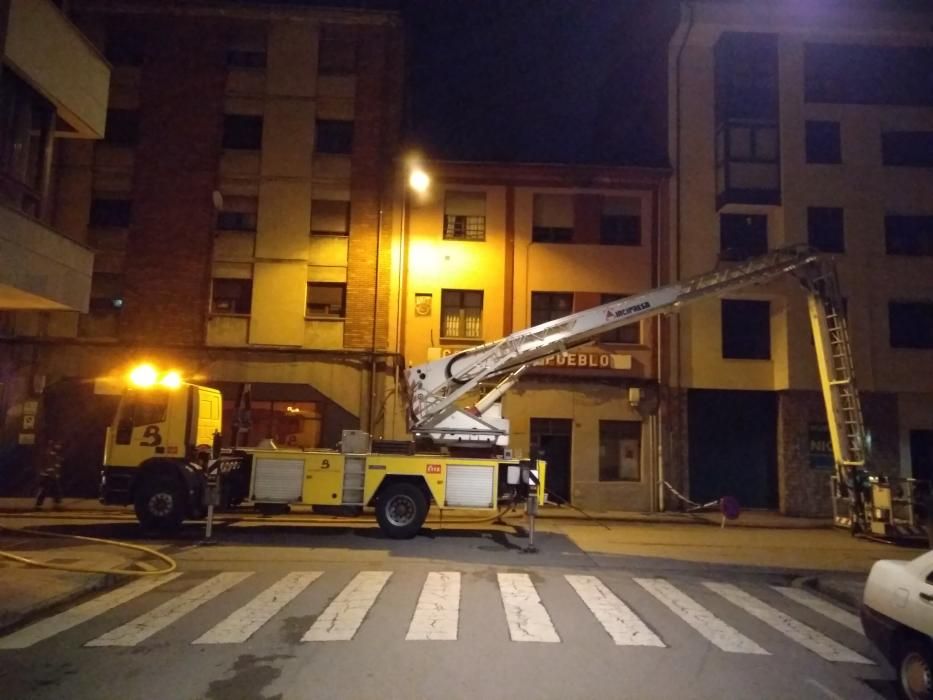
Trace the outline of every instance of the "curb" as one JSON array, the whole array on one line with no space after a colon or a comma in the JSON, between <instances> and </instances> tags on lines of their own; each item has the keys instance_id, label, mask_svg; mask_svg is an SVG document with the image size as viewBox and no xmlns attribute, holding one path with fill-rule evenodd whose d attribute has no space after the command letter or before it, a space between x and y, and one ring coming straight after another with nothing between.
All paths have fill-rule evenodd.
<instances>
[{"instance_id":1,"label":"curb","mask_svg":"<svg viewBox=\"0 0 933 700\"><path fill-rule=\"evenodd\" d=\"M811 576L798 578L793 581L793 586L807 590L819 596L843 605L858 613L861 604L861 600L849 592L821 582L819 576Z\"/></svg>"},{"instance_id":2,"label":"curb","mask_svg":"<svg viewBox=\"0 0 933 700\"><path fill-rule=\"evenodd\" d=\"M4 634L25 625L48 612L65 606L91 593L116 587L125 578L117 574L95 574L90 578L77 584L72 590L65 592L51 598L45 599L23 609L12 612L0 611L0 634Z\"/></svg>"}]
</instances>

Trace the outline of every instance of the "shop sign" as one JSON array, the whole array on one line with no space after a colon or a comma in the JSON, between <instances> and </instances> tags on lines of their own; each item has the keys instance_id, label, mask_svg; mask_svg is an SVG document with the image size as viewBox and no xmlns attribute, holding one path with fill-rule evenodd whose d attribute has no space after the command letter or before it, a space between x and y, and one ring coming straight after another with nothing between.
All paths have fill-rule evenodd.
<instances>
[{"instance_id":1,"label":"shop sign","mask_svg":"<svg viewBox=\"0 0 933 700\"><path fill-rule=\"evenodd\" d=\"M834 458L828 426L825 424L809 424L808 439L809 467L814 469L829 470L833 469L834 465Z\"/></svg>"},{"instance_id":2,"label":"shop sign","mask_svg":"<svg viewBox=\"0 0 933 700\"><path fill-rule=\"evenodd\" d=\"M631 355L591 352L569 352L554 355L535 361L534 366L581 369L598 369L621 370L631 368Z\"/></svg>"}]
</instances>

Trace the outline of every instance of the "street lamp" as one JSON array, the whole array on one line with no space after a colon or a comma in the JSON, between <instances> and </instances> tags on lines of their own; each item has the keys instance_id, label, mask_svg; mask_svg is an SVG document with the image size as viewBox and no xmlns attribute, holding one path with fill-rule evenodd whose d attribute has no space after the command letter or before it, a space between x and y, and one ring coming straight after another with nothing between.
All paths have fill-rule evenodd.
<instances>
[{"instance_id":1,"label":"street lamp","mask_svg":"<svg viewBox=\"0 0 933 700\"><path fill-rule=\"evenodd\" d=\"M431 179L427 172L421 168L416 166L411 169L408 182L410 189L419 194L424 194L429 188L431 183Z\"/></svg>"}]
</instances>

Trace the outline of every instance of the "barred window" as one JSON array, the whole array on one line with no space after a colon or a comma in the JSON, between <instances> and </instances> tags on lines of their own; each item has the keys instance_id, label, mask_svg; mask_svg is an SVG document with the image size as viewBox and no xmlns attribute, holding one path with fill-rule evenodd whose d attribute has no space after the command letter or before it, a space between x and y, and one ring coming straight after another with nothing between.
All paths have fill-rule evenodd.
<instances>
[{"instance_id":1,"label":"barred window","mask_svg":"<svg viewBox=\"0 0 933 700\"><path fill-rule=\"evenodd\" d=\"M483 291L475 290L442 290L441 338L463 338L478 339L482 338Z\"/></svg>"},{"instance_id":2,"label":"barred window","mask_svg":"<svg viewBox=\"0 0 933 700\"><path fill-rule=\"evenodd\" d=\"M460 240L485 241L486 207L486 196L484 192L464 192L448 191L445 198L445 215L444 240Z\"/></svg>"}]
</instances>

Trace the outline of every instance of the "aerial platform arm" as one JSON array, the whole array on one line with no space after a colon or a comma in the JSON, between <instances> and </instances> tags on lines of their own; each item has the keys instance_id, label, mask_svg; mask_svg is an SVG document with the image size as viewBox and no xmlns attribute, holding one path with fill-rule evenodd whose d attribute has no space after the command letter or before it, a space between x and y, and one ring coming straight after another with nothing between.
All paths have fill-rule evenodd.
<instances>
[{"instance_id":1,"label":"aerial platform arm","mask_svg":"<svg viewBox=\"0 0 933 700\"><path fill-rule=\"evenodd\" d=\"M689 302L765 282L786 273L794 273L802 277L813 297L836 288L826 281L827 265L819 254L808 248L793 247L783 249L676 283L579 312L511 334L505 338L410 368L404 373L409 406L409 430L417 437L428 437L438 444L506 446L508 438L508 421L502 418L498 400L518 379L528 366L536 360L565 351L620 326L676 310ZM471 407L460 407L461 400L481 383L497 378L498 384ZM841 337L834 327L820 320L820 330L827 336L826 347ZM848 393L840 385L832 384L839 401L847 400ZM818 311L836 307L821 301L813 301L810 308ZM834 367L826 371L834 382L844 375ZM850 444L845 437L840 443Z\"/></svg>"}]
</instances>

